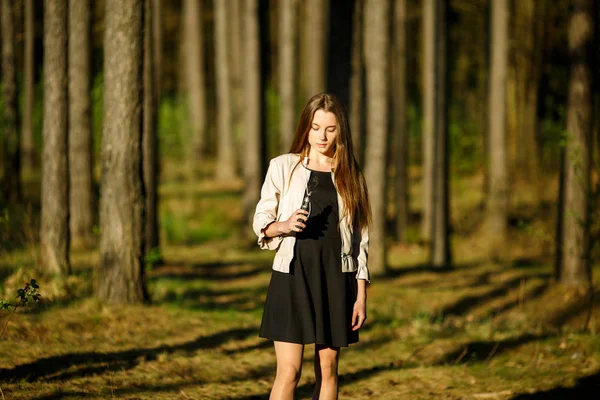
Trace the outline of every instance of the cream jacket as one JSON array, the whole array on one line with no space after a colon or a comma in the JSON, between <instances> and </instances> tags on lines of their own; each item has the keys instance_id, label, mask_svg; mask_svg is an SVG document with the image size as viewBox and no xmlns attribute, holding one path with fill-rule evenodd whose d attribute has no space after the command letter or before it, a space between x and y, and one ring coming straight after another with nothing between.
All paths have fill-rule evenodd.
<instances>
[{"instance_id":1,"label":"cream jacket","mask_svg":"<svg viewBox=\"0 0 600 400\"><path fill-rule=\"evenodd\" d=\"M266 237L263 230L274 221L286 221L301 205L309 175L309 171L302 163L296 167L290 180L290 173L299 160L299 154L284 154L271 160L269 166L261 192L261 197L257 205L253 220L253 229L258 237L258 243L261 249L276 250L272 268L280 272L289 273L289 267L294 255L294 248L296 241L295 231L288 235L272 237ZM343 217L343 201L338 192L341 243L341 263L343 272L351 272L358 271L356 277L370 282L370 274L367 266L369 237L367 229L354 229L347 223L347 218ZM332 181L335 176L332 171Z\"/></svg>"}]
</instances>

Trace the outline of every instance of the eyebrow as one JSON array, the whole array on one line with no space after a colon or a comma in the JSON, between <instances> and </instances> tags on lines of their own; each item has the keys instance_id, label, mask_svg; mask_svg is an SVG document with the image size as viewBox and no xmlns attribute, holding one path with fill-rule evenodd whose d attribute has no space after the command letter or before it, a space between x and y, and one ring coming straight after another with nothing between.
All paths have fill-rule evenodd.
<instances>
[{"instance_id":1,"label":"eyebrow","mask_svg":"<svg viewBox=\"0 0 600 400\"><path fill-rule=\"evenodd\" d=\"M325 128L337 127L337 125L330 125ZM319 127L321 125L317 125L319 124L313 122L312 125L315 125Z\"/></svg>"}]
</instances>

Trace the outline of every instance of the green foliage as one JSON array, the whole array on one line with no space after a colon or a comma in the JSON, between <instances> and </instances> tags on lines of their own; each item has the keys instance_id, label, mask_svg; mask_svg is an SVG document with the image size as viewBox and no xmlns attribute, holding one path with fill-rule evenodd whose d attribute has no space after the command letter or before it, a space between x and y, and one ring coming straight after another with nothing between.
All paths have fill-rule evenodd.
<instances>
[{"instance_id":1,"label":"green foliage","mask_svg":"<svg viewBox=\"0 0 600 400\"><path fill-rule=\"evenodd\" d=\"M18 301L16 304L12 304L7 301L3 299L0 299L0 309L6 310L13 306L15 310L18 306L24 306L28 305L32 301L39 302L41 296L39 293L39 286L34 278L30 280L30 281L26 283L24 287L17 290L17 297Z\"/></svg>"},{"instance_id":2,"label":"green foliage","mask_svg":"<svg viewBox=\"0 0 600 400\"><path fill-rule=\"evenodd\" d=\"M156 263L161 260L162 257L159 246L151 249L146 253L145 259L146 269L149 271L151 271Z\"/></svg>"},{"instance_id":3,"label":"green foliage","mask_svg":"<svg viewBox=\"0 0 600 400\"><path fill-rule=\"evenodd\" d=\"M104 77L102 72L96 75L93 82L91 97L92 115L92 133L94 140L93 149L96 154L100 154L101 145L103 110L103 99Z\"/></svg>"},{"instance_id":4,"label":"green foliage","mask_svg":"<svg viewBox=\"0 0 600 400\"><path fill-rule=\"evenodd\" d=\"M185 103L174 96L169 97L163 96L158 111L158 132L159 148L161 157L169 156L170 157L181 159L186 155L185 150L191 143L191 131L189 121L189 117L186 110Z\"/></svg>"},{"instance_id":5,"label":"green foliage","mask_svg":"<svg viewBox=\"0 0 600 400\"><path fill-rule=\"evenodd\" d=\"M197 224L191 225L187 217L176 214L169 210L164 212L161 218L161 225L164 230L166 240L171 244L196 244L205 242L211 240L229 238L236 230L231 220L223 211L213 208L205 208L198 219Z\"/></svg>"}]
</instances>

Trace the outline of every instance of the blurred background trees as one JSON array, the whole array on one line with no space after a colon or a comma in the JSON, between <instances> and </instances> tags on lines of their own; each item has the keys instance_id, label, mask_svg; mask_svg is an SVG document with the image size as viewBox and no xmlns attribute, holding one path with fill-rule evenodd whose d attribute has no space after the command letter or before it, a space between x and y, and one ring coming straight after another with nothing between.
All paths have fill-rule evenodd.
<instances>
[{"instance_id":1,"label":"blurred background trees","mask_svg":"<svg viewBox=\"0 0 600 400\"><path fill-rule=\"evenodd\" d=\"M387 247L420 245L431 249L427 265L452 267L452 237L471 237L495 261L511 255L511 231L530 228L540 219L551 221L541 253L554 255L557 278L568 283L588 284L591 264L600 256L598 206L598 50L591 45L597 38L598 3L593 1L424 0L418 3L401 0L306 1L288 0L130 0L126 1L2 0L1 206L14 211L31 204L39 232L40 270L69 274L69 248L99 250L98 296L110 301L137 301L145 298L143 276L148 254L175 244L193 244L207 235L240 235L246 244L254 240L248 229L268 159L287 151L302 106L314 93L325 90L338 94L349 110L356 154L366 174L375 218L370 263L373 272L385 272ZM208 183L243 195L241 210L231 210L239 224L231 227L202 207L199 185ZM164 173L183 181L187 198L193 199L181 211L185 214L204 213L207 217L199 228L184 217L177 219L163 201L167 188L160 182ZM464 198L458 181L466 176L478 189L476 198ZM0 251L24 245L17 240L5 240ZM525 212L519 204L524 197L534 205L533 212Z\"/></svg>"}]
</instances>

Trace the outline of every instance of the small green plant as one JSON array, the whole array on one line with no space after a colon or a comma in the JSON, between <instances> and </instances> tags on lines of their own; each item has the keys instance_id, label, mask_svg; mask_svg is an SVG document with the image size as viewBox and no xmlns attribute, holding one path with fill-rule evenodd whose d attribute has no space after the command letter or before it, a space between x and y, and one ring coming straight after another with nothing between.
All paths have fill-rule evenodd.
<instances>
[{"instance_id":1,"label":"small green plant","mask_svg":"<svg viewBox=\"0 0 600 400\"><path fill-rule=\"evenodd\" d=\"M0 338L6 329L8 323L16 311L16 308L26 306L32 302L39 302L41 296L39 292L39 287L35 279L31 279L30 282L26 283L24 287L17 290L17 302L14 304L10 303L4 299L0 299L0 310L8 310L12 308L12 310L5 323L0 334Z\"/></svg>"}]
</instances>

